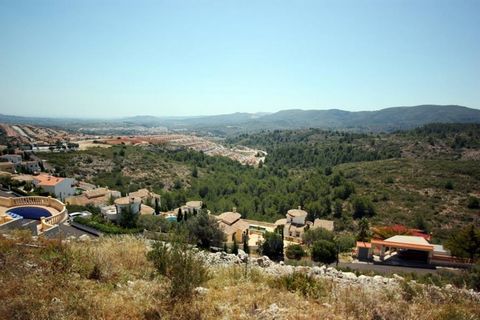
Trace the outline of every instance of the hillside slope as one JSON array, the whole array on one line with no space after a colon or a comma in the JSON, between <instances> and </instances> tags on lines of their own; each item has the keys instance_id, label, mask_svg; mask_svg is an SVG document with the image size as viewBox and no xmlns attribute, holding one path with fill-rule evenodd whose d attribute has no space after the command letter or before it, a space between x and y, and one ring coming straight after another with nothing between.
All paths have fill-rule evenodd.
<instances>
[{"instance_id":1,"label":"hillside slope","mask_svg":"<svg viewBox=\"0 0 480 320\"><path fill-rule=\"evenodd\" d=\"M120 119L69 119L24 117L0 115L0 123L27 123L40 125L65 127L71 129L86 127L107 127L111 126L120 127L128 126L165 127L171 130L185 129L207 134L226 135L265 130L311 128L338 129L362 132L388 132L414 128L431 122L446 123L480 123L480 110L456 105L420 105L409 107L395 107L382 109L375 111L366 111L352 112L335 109L325 110L303 110L299 109L285 110L274 113L238 113L209 116L187 117L169 117L139 116Z\"/></svg>"},{"instance_id":2,"label":"hillside slope","mask_svg":"<svg viewBox=\"0 0 480 320\"><path fill-rule=\"evenodd\" d=\"M356 319L363 320L378 319L431 320L478 319L480 312L478 295L459 289L416 284L396 279L376 278L363 277L358 285L346 277L357 278L353 273L345 273L343 277L321 276L304 267L282 267L290 273L267 273L268 269L250 265L247 269L243 265L221 264L217 266L208 265L210 279L198 287L193 296L170 296L169 289L172 284L169 278L160 276L155 272L154 264L145 257L150 247L144 239L136 237L105 237L95 241L80 241L70 239L64 242L53 240L34 240L24 234L6 238L0 235L0 248L2 248L1 296L0 319L75 319L136 320L173 319L177 320L202 319ZM337 274L337 270L329 269L328 274ZM196 276L197 265L190 270ZM317 266L316 272L323 270Z\"/></svg>"}]
</instances>

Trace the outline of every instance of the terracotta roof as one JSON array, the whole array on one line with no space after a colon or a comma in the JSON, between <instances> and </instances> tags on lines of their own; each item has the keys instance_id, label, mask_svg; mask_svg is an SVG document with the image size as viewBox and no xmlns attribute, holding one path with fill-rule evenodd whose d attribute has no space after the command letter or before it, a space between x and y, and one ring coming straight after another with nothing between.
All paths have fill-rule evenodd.
<instances>
[{"instance_id":1,"label":"terracotta roof","mask_svg":"<svg viewBox=\"0 0 480 320\"><path fill-rule=\"evenodd\" d=\"M149 197L150 193L147 189L140 189L134 192L130 192L129 195L130 197L134 197L145 198Z\"/></svg>"},{"instance_id":2,"label":"terracotta roof","mask_svg":"<svg viewBox=\"0 0 480 320\"><path fill-rule=\"evenodd\" d=\"M315 220L313 224L313 228L321 228L331 231L335 230L334 229L334 221L330 220L319 219L315 219Z\"/></svg>"},{"instance_id":3,"label":"terracotta roof","mask_svg":"<svg viewBox=\"0 0 480 320\"><path fill-rule=\"evenodd\" d=\"M194 208L201 208L203 203L202 201L188 201L186 204L187 207Z\"/></svg>"},{"instance_id":4,"label":"terracotta roof","mask_svg":"<svg viewBox=\"0 0 480 320\"><path fill-rule=\"evenodd\" d=\"M239 230L242 232L248 229L249 227L249 223L241 219L239 219L234 223L230 225L225 223L222 220L219 224L220 228L224 231L223 232L229 235L234 233L238 231Z\"/></svg>"},{"instance_id":5,"label":"terracotta roof","mask_svg":"<svg viewBox=\"0 0 480 320\"><path fill-rule=\"evenodd\" d=\"M36 177L35 175L34 180L36 180L40 186L54 186L60 183L65 179L63 178L56 177L49 175L42 174L37 176Z\"/></svg>"},{"instance_id":6,"label":"terracotta roof","mask_svg":"<svg viewBox=\"0 0 480 320\"><path fill-rule=\"evenodd\" d=\"M285 225L287 223L287 219L285 218L281 219L280 219L275 222L276 227L277 226L281 225Z\"/></svg>"},{"instance_id":7,"label":"terracotta roof","mask_svg":"<svg viewBox=\"0 0 480 320\"><path fill-rule=\"evenodd\" d=\"M298 217L307 216L308 214L307 212L299 208L300 209L294 209L288 210L287 214L293 217Z\"/></svg>"},{"instance_id":8,"label":"terracotta roof","mask_svg":"<svg viewBox=\"0 0 480 320\"><path fill-rule=\"evenodd\" d=\"M88 198L90 199L93 198L104 196L109 192L108 188L96 188L98 189L89 190L84 192L84 195Z\"/></svg>"},{"instance_id":9,"label":"terracotta roof","mask_svg":"<svg viewBox=\"0 0 480 320\"><path fill-rule=\"evenodd\" d=\"M15 175L17 176L13 176L12 179L18 181L31 181L35 180L34 177L35 176L29 175Z\"/></svg>"},{"instance_id":10,"label":"terracotta roof","mask_svg":"<svg viewBox=\"0 0 480 320\"><path fill-rule=\"evenodd\" d=\"M10 162L0 162L0 167L3 168L9 169L14 168L14 164Z\"/></svg>"},{"instance_id":11,"label":"terracotta roof","mask_svg":"<svg viewBox=\"0 0 480 320\"><path fill-rule=\"evenodd\" d=\"M134 192L130 192L129 195L131 197L137 197L142 199L151 198L155 198L160 197L159 195L149 191L148 189L142 188L144 189L140 189Z\"/></svg>"},{"instance_id":12,"label":"terracotta roof","mask_svg":"<svg viewBox=\"0 0 480 320\"><path fill-rule=\"evenodd\" d=\"M152 207L145 205L142 204L140 209L140 213L143 215L153 215L153 214L155 211Z\"/></svg>"},{"instance_id":13,"label":"terracotta roof","mask_svg":"<svg viewBox=\"0 0 480 320\"><path fill-rule=\"evenodd\" d=\"M224 212L217 217L217 219L219 219L223 222L229 225L232 225L233 223L241 218L241 214L236 212Z\"/></svg>"},{"instance_id":14,"label":"terracotta roof","mask_svg":"<svg viewBox=\"0 0 480 320\"><path fill-rule=\"evenodd\" d=\"M356 247L365 248L371 248L371 243L369 242L357 241L356 243Z\"/></svg>"},{"instance_id":15,"label":"terracotta roof","mask_svg":"<svg viewBox=\"0 0 480 320\"><path fill-rule=\"evenodd\" d=\"M133 202L141 202L140 198L130 197L122 197L115 200L114 203L118 205L125 205L129 204Z\"/></svg>"}]
</instances>

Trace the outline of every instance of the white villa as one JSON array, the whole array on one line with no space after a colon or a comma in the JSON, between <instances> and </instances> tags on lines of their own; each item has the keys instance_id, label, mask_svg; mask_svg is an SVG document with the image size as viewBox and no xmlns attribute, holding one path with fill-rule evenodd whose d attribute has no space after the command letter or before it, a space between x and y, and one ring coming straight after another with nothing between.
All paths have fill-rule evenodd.
<instances>
[{"instance_id":1,"label":"white villa","mask_svg":"<svg viewBox=\"0 0 480 320\"><path fill-rule=\"evenodd\" d=\"M297 209L292 209L287 212L286 218L277 220L274 224L278 227L283 228L283 235L285 240L302 243L303 241L303 235L307 230L312 229L319 228L323 228L332 232L334 228L334 224L332 220L315 219L314 223L306 220L308 213L299 206Z\"/></svg>"},{"instance_id":2,"label":"white villa","mask_svg":"<svg viewBox=\"0 0 480 320\"><path fill-rule=\"evenodd\" d=\"M57 198L63 200L67 197L71 196L75 194L75 189L73 186L76 180L69 178L64 178L56 177L46 174L42 174L33 177L33 184L41 189L45 192L52 194Z\"/></svg>"},{"instance_id":3,"label":"white villa","mask_svg":"<svg viewBox=\"0 0 480 320\"><path fill-rule=\"evenodd\" d=\"M249 223L241 218L241 213L236 212L236 208L233 208L232 212L225 212L216 217L218 221L220 227L223 231L226 237L226 242L231 244L234 240L238 243L242 242L244 236L249 234Z\"/></svg>"}]
</instances>

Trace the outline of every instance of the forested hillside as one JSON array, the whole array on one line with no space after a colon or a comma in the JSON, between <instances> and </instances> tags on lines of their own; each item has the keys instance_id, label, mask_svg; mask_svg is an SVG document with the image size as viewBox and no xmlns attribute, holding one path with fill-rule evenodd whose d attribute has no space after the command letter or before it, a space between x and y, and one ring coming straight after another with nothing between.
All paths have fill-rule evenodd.
<instances>
[{"instance_id":1,"label":"forested hillside","mask_svg":"<svg viewBox=\"0 0 480 320\"><path fill-rule=\"evenodd\" d=\"M379 135L357 134L317 130L283 131L264 132L256 135L243 135L227 142L266 148L269 153L264 164L257 168L243 166L236 162L222 157L210 157L198 152L181 149L168 149L161 146L127 147L123 146L72 153L59 153L45 154L45 158L62 174L82 178L126 192L145 186L162 194L162 210L172 209L191 199L201 199L214 214L236 208L246 218L272 221L285 216L287 210L301 205L310 213L309 219L320 217L335 219L337 229L355 229L358 219L368 216L374 224L400 223L434 232L441 238L447 235L446 231L473 221L479 213L474 200L480 197L480 167L478 159L479 125L439 125L435 124L411 131Z\"/></svg>"}]
</instances>

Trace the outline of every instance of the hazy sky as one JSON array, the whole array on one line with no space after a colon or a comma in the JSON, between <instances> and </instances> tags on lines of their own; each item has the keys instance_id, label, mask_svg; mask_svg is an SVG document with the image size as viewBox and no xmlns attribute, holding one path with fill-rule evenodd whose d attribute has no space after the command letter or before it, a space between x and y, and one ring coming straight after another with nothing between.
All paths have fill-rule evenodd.
<instances>
[{"instance_id":1,"label":"hazy sky","mask_svg":"<svg viewBox=\"0 0 480 320\"><path fill-rule=\"evenodd\" d=\"M347 110L371 110L391 106L426 104L457 104L480 108L480 0L453 0L381 1L311 1L217 0L125 1L75 0L44 1L0 0L0 113L41 116L118 116L148 114L161 116L213 114L237 112L269 112L290 108L317 109L339 108Z\"/></svg>"}]
</instances>

